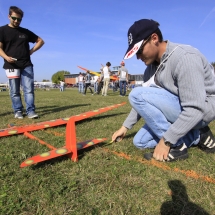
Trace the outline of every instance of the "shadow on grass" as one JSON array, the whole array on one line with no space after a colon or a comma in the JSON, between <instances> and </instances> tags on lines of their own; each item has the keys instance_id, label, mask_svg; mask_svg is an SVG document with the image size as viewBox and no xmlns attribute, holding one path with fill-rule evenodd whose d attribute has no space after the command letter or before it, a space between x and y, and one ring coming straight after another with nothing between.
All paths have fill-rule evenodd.
<instances>
[{"instance_id":1,"label":"shadow on grass","mask_svg":"<svg viewBox=\"0 0 215 215\"><path fill-rule=\"evenodd\" d=\"M127 112L119 112L121 113L112 114L108 114L101 116L102 115L98 116L100 115L93 116L89 118L81 120L82 121L77 121L76 124L80 124L86 122L88 122L94 120L99 120L104 118L117 116L123 114L127 114Z\"/></svg>"},{"instance_id":2,"label":"shadow on grass","mask_svg":"<svg viewBox=\"0 0 215 215\"><path fill-rule=\"evenodd\" d=\"M13 110L11 107L11 111L8 111L0 114L0 118L2 116L12 115L13 113L14 115Z\"/></svg>"},{"instance_id":3,"label":"shadow on grass","mask_svg":"<svg viewBox=\"0 0 215 215\"><path fill-rule=\"evenodd\" d=\"M210 215L204 209L193 203L189 201L189 199L187 193L186 188L182 183L181 181L177 180L170 180L168 183L170 190L171 188L171 192L170 194L172 197L172 201L168 201L163 203L160 210L161 215L182 215L180 214L187 215L192 215L190 214L197 215Z\"/></svg>"},{"instance_id":4,"label":"shadow on grass","mask_svg":"<svg viewBox=\"0 0 215 215\"><path fill-rule=\"evenodd\" d=\"M81 104L66 106L61 107L57 106L53 105L55 106L50 106L36 107L36 110L41 110L39 109L43 110L42 113L38 114L41 116L42 116L52 113L60 111L62 111L73 108L84 106L90 106L91 104L89 103L87 104ZM13 113L12 107L10 112L1 113L0 116L5 116L10 114L14 114Z\"/></svg>"},{"instance_id":5,"label":"shadow on grass","mask_svg":"<svg viewBox=\"0 0 215 215\"><path fill-rule=\"evenodd\" d=\"M88 106L92 104L87 103L89 104L81 104L73 105L58 107L60 106L47 106L39 107L35 108L38 110L42 109L43 110L41 114L40 112L40 116L46 115L48 114L57 112L62 111L69 109L83 106Z\"/></svg>"}]
</instances>

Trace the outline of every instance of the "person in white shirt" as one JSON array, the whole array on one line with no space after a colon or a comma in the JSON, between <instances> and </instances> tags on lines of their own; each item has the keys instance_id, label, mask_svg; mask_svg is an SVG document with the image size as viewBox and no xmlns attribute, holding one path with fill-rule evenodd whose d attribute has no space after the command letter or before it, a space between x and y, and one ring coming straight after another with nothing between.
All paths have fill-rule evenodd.
<instances>
[{"instance_id":1,"label":"person in white shirt","mask_svg":"<svg viewBox=\"0 0 215 215\"><path fill-rule=\"evenodd\" d=\"M64 81L60 81L60 91L64 91L64 86L65 82Z\"/></svg>"},{"instance_id":2,"label":"person in white shirt","mask_svg":"<svg viewBox=\"0 0 215 215\"><path fill-rule=\"evenodd\" d=\"M94 94L97 93L98 89L98 76L94 76Z\"/></svg>"},{"instance_id":3,"label":"person in white shirt","mask_svg":"<svg viewBox=\"0 0 215 215\"><path fill-rule=\"evenodd\" d=\"M110 80L110 77L111 71L109 67L111 66L111 63L109 62L107 62L105 67L103 68L104 82L103 88L102 91L102 96L107 96L107 92Z\"/></svg>"}]
</instances>

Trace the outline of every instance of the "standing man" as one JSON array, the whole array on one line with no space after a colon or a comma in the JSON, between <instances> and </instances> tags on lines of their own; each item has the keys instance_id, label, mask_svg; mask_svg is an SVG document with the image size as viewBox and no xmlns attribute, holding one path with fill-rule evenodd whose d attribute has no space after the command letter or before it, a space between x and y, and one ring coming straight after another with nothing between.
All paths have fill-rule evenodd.
<instances>
[{"instance_id":1,"label":"standing man","mask_svg":"<svg viewBox=\"0 0 215 215\"><path fill-rule=\"evenodd\" d=\"M98 76L94 76L94 93L95 95L98 91L98 79L99 77Z\"/></svg>"},{"instance_id":2,"label":"standing man","mask_svg":"<svg viewBox=\"0 0 215 215\"><path fill-rule=\"evenodd\" d=\"M102 92L102 96L107 96L108 86L109 88L110 76L111 72L110 68L111 64L110 62L107 62L105 67L103 69L103 76L104 78Z\"/></svg>"},{"instance_id":3,"label":"standing man","mask_svg":"<svg viewBox=\"0 0 215 215\"><path fill-rule=\"evenodd\" d=\"M103 87L104 76L103 73L103 67L99 70L101 70L101 74L98 78L98 85L97 94L101 94L100 93Z\"/></svg>"},{"instance_id":4,"label":"standing man","mask_svg":"<svg viewBox=\"0 0 215 215\"><path fill-rule=\"evenodd\" d=\"M60 91L63 92L64 90L65 83L62 79L62 81L60 81Z\"/></svg>"},{"instance_id":5,"label":"standing man","mask_svg":"<svg viewBox=\"0 0 215 215\"><path fill-rule=\"evenodd\" d=\"M84 88L83 90L84 86L84 77L80 71L78 78L78 85L79 83L78 87L79 93L83 93Z\"/></svg>"},{"instance_id":6,"label":"standing man","mask_svg":"<svg viewBox=\"0 0 215 215\"><path fill-rule=\"evenodd\" d=\"M43 46L44 42L41 38L29 30L21 27L20 26L24 13L21 9L15 6L11 6L9 9L9 13L8 17L10 24L0 27L0 56L4 59L4 63L3 68L4 68L9 79L10 91L10 95L12 102L12 106L15 114L15 118L22 119L23 117L23 107L20 94L20 85L22 85L23 89L26 106L26 113L29 118L38 118L38 116L35 112L34 97L34 76L33 65L30 58L32 54ZM34 47L30 50L29 42L36 43Z\"/></svg>"},{"instance_id":7,"label":"standing man","mask_svg":"<svg viewBox=\"0 0 215 215\"><path fill-rule=\"evenodd\" d=\"M86 95L87 88L89 87L90 90L92 95L93 95L93 92L91 88L91 76L89 72L89 70L87 70L87 73L85 77L85 90L83 94L84 95Z\"/></svg>"},{"instance_id":8,"label":"standing man","mask_svg":"<svg viewBox=\"0 0 215 215\"><path fill-rule=\"evenodd\" d=\"M128 81L128 70L126 69L124 61L123 60L120 64L121 66L118 71L119 80L120 92L120 96L125 96L126 94L126 85Z\"/></svg>"},{"instance_id":9,"label":"standing man","mask_svg":"<svg viewBox=\"0 0 215 215\"><path fill-rule=\"evenodd\" d=\"M144 62L147 67L144 74L145 82L143 87L138 87L133 89L129 95L129 101L133 108L120 129L114 133L111 140L115 140L119 136L124 137L128 129L131 129L141 117L144 119L145 123L135 136L133 141L135 146L140 149L149 148L154 148L153 157L159 161L174 161L188 158L188 152L187 148L193 145L197 145L202 150L207 153L215 153L215 139L207 124L215 119L215 78L213 68L202 53L195 48L188 45L179 44L168 41L164 41L162 34L159 28L159 23L150 19L141 19L133 24L128 31L128 40L129 46L126 52L124 59L128 59L136 54L136 57Z\"/></svg>"}]
</instances>

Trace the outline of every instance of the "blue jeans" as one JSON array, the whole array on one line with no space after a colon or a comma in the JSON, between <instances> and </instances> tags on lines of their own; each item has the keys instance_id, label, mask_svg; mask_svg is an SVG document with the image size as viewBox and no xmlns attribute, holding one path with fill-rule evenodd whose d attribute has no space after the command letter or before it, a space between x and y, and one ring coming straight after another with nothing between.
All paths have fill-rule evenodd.
<instances>
[{"instance_id":1,"label":"blue jeans","mask_svg":"<svg viewBox=\"0 0 215 215\"><path fill-rule=\"evenodd\" d=\"M79 82L79 93L83 93L84 89L83 88L83 82Z\"/></svg>"},{"instance_id":2,"label":"blue jeans","mask_svg":"<svg viewBox=\"0 0 215 215\"><path fill-rule=\"evenodd\" d=\"M95 82L94 85L94 92L97 92L98 90L98 82Z\"/></svg>"},{"instance_id":3,"label":"blue jeans","mask_svg":"<svg viewBox=\"0 0 215 215\"><path fill-rule=\"evenodd\" d=\"M126 94L126 83L128 82L124 81L120 81L119 84L120 82L120 95L125 96Z\"/></svg>"},{"instance_id":4,"label":"blue jeans","mask_svg":"<svg viewBox=\"0 0 215 215\"><path fill-rule=\"evenodd\" d=\"M28 115L30 112L35 111L34 98L34 75L33 66L29 66L24 69L20 70L20 78L10 79L9 80L10 91L10 95L12 102L12 107L15 113L18 111L22 111L23 109L23 107L20 92L20 85L21 85L23 90L25 103L26 103L26 114Z\"/></svg>"},{"instance_id":5,"label":"blue jeans","mask_svg":"<svg viewBox=\"0 0 215 215\"><path fill-rule=\"evenodd\" d=\"M146 124L141 128L135 136L133 141L134 145L138 148L154 148L167 130L171 124L175 122L182 110L181 107L178 96L172 94L164 89L155 87L137 87L132 90L129 95L129 100L132 106L136 111L144 120ZM201 121L197 126L191 130L183 137L178 140L175 146L180 145L184 143L189 147L193 145L197 145L200 139L200 135L199 128L206 126L205 122Z\"/></svg>"}]
</instances>

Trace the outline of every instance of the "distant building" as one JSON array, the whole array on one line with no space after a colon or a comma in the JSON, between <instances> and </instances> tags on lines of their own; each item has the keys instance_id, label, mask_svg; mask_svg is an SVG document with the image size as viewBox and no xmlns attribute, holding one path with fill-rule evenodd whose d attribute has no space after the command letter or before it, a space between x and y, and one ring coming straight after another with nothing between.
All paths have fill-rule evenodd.
<instances>
[{"instance_id":1,"label":"distant building","mask_svg":"<svg viewBox=\"0 0 215 215\"><path fill-rule=\"evenodd\" d=\"M112 73L117 74L118 74L119 67L120 68L122 67L120 66L114 66L112 70L111 69Z\"/></svg>"},{"instance_id":2,"label":"distant building","mask_svg":"<svg viewBox=\"0 0 215 215\"><path fill-rule=\"evenodd\" d=\"M53 87L55 84L51 82L39 82L35 81L34 84L35 88L36 87L44 88Z\"/></svg>"},{"instance_id":3,"label":"distant building","mask_svg":"<svg viewBox=\"0 0 215 215\"><path fill-rule=\"evenodd\" d=\"M134 75L128 74L128 82L129 80L130 84L135 85L142 85L143 81L143 74L139 75L141 74ZM120 68L122 67L120 66L114 66L112 70L112 71L114 74L118 74L119 67Z\"/></svg>"},{"instance_id":4,"label":"distant building","mask_svg":"<svg viewBox=\"0 0 215 215\"><path fill-rule=\"evenodd\" d=\"M142 85L143 83L143 74L138 74L136 75L129 75L129 80L132 85L134 84L135 85Z\"/></svg>"},{"instance_id":5,"label":"distant building","mask_svg":"<svg viewBox=\"0 0 215 215\"><path fill-rule=\"evenodd\" d=\"M79 73L77 74L68 74L64 75L65 84L74 84L78 83L78 79Z\"/></svg>"}]
</instances>

